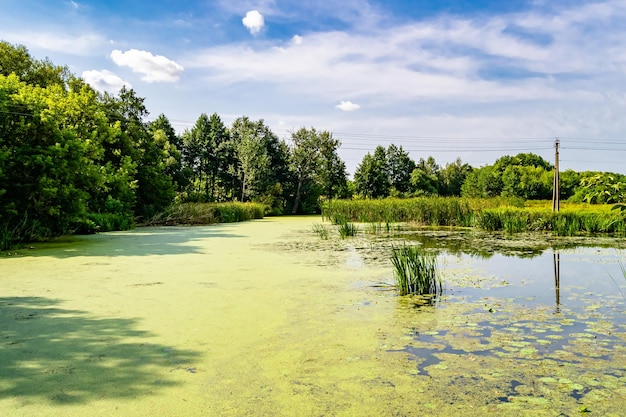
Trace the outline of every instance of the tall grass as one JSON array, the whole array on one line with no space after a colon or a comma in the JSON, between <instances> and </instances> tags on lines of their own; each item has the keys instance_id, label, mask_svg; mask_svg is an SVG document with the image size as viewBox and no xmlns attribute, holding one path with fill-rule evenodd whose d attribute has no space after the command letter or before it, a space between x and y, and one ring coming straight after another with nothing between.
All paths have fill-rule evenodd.
<instances>
[{"instance_id":1,"label":"tall grass","mask_svg":"<svg viewBox=\"0 0 626 417\"><path fill-rule=\"evenodd\" d=\"M146 223L148 225L171 225L184 224L191 225L223 223L239 222L254 219L264 218L265 207L263 204L255 203L249 203L231 202L229 203L183 203L173 205L163 212L158 214Z\"/></svg>"},{"instance_id":2,"label":"tall grass","mask_svg":"<svg viewBox=\"0 0 626 417\"><path fill-rule=\"evenodd\" d=\"M560 236L570 236L582 234L611 234L621 236L626 235L626 215L620 210L611 210L611 206L578 204L564 204L564 209L556 213L552 212L549 202L530 202L526 208L519 199L472 199L449 197L423 197L411 199L355 200L332 200L325 203L322 208L322 215L335 224L343 224L349 222L363 222L375 224L390 224L400 222L411 222L426 226L443 226L476 227L489 231L503 231L507 233L516 233L530 231L545 231Z\"/></svg>"},{"instance_id":3,"label":"tall grass","mask_svg":"<svg viewBox=\"0 0 626 417\"><path fill-rule=\"evenodd\" d=\"M391 260L394 270L394 274L396 282L400 295L406 295L410 294L423 295L432 294L437 295L441 294L442 286L435 255L431 253L423 251L419 246L414 246L404 245L404 246L392 248L392 253Z\"/></svg>"},{"instance_id":4,"label":"tall grass","mask_svg":"<svg viewBox=\"0 0 626 417\"><path fill-rule=\"evenodd\" d=\"M357 235L358 233L358 228L355 224L347 222L338 225L338 231L341 238L352 237Z\"/></svg>"},{"instance_id":5,"label":"tall grass","mask_svg":"<svg viewBox=\"0 0 626 417\"><path fill-rule=\"evenodd\" d=\"M327 226L323 224L321 224L317 223L313 225L313 232L318 235L321 239L326 240L329 238L329 230Z\"/></svg>"}]
</instances>

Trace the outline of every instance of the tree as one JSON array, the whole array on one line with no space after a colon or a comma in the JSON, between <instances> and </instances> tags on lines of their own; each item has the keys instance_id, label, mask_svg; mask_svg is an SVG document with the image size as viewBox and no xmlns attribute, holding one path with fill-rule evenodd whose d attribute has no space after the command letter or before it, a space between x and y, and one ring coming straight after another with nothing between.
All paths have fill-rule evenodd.
<instances>
[{"instance_id":1,"label":"tree","mask_svg":"<svg viewBox=\"0 0 626 417\"><path fill-rule=\"evenodd\" d=\"M391 185L388 173L387 160L385 148L381 146L377 146L373 155L369 153L365 156L357 168L354 177L354 183L357 193L367 198L380 198L388 196Z\"/></svg>"},{"instance_id":2,"label":"tree","mask_svg":"<svg viewBox=\"0 0 626 417\"><path fill-rule=\"evenodd\" d=\"M45 87L52 85L58 85L64 88L71 77L68 68L54 65L49 59L37 60L32 57L25 46L21 45L13 45L4 41L0 41L0 74L7 76L13 73L22 81L27 84Z\"/></svg>"},{"instance_id":3,"label":"tree","mask_svg":"<svg viewBox=\"0 0 626 417\"><path fill-rule=\"evenodd\" d=\"M149 124L149 130L154 136L159 129L165 134L166 140L164 144L164 149L167 154L167 159L165 162L165 171L166 175L170 176L175 185L177 191L182 192L187 186L189 181L188 177L183 169L182 154L183 145L182 140L176 133L169 120L164 114L160 114L157 118Z\"/></svg>"},{"instance_id":4,"label":"tree","mask_svg":"<svg viewBox=\"0 0 626 417\"><path fill-rule=\"evenodd\" d=\"M337 151L340 145L339 140L329 140L323 142L321 151L322 161L317 177L318 182L322 185L322 194L327 200L335 198L344 198L348 196L348 189L347 180L348 176L345 163L339 156Z\"/></svg>"},{"instance_id":5,"label":"tree","mask_svg":"<svg viewBox=\"0 0 626 417\"><path fill-rule=\"evenodd\" d=\"M145 99L137 96L134 90L122 87L117 97L105 94L103 103L110 121L117 124L120 128L120 133L116 139L110 146L106 154L108 162L112 162L113 166L119 168L134 163L136 167L136 183L134 212L137 217L150 218L167 207L173 201L175 187L171 177L166 173L166 161L169 157L167 136L163 131L151 132L145 120L149 113L143 103Z\"/></svg>"},{"instance_id":6,"label":"tree","mask_svg":"<svg viewBox=\"0 0 626 417\"><path fill-rule=\"evenodd\" d=\"M502 189L502 179L500 173L495 170L493 166L489 165L474 170L466 175L466 179L461 188L461 195L465 197L476 198L489 198L499 196Z\"/></svg>"},{"instance_id":7,"label":"tree","mask_svg":"<svg viewBox=\"0 0 626 417\"><path fill-rule=\"evenodd\" d=\"M440 183L440 167L435 161L433 157L429 157L425 160L421 157L411 175L411 182L412 190L415 195L436 195L439 193Z\"/></svg>"},{"instance_id":8,"label":"tree","mask_svg":"<svg viewBox=\"0 0 626 417\"><path fill-rule=\"evenodd\" d=\"M295 177L295 195L291 213L295 214L300 210L301 202L305 200L310 201L310 206L317 206L317 201L321 193L325 193L327 198L331 198L338 194L346 179L345 166L336 153L341 143L332 137L331 133L327 131L318 131L314 128L302 128L291 134L291 161L290 165Z\"/></svg>"},{"instance_id":9,"label":"tree","mask_svg":"<svg viewBox=\"0 0 626 417\"><path fill-rule=\"evenodd\" d=\"M460 196L463 183L465 182L467 176L473 169L470 165L462 162L461 158L457 158L455 162L446 164L445 168L440 173L440 178L441 182L440 187L440 194L444 196Z\"/></svg>"},{"instance_id":10,"label":"tree","mask_svg":"<svg viewBox=\"0 0 626 417\"><path fill-rule=\"evenodd\" d=\"M231 128L231 134L238 162L236 169L241 187L240 192L240 197L241 201L254 200L260 196L269 182L267 177L272 175L270 170L271 159L267 152L264 136L273 134L265 125L262 119L256 122L251 121L247 116L236 118Z\"/></svg>"},{"instance_id":11,"label":"tree","mask_svg":"<svg viewBox=\"0 0 626 417\"><path fill-rule=\"evenodd\" d=\"M408 153L403 150L402 146L398 147L391 143L387 149L386 153L389 178L391 185L395 190L401 193L409 192L410 186L411 175L416 166L415 162L410 157Z\"/></svg>"},{"instance_id":12,"label":"tree","mask_svg":"<svg viewBox=\"0 0 626 417\"><path fill-rule=\"evenodd\" d=\"M619 174L604 172L586 176L581 179L581 187L584 194L584 200L589 203L608 204L622 203L626 202L626 176Z\"/></svg>"},{"instance_id":13,"label":"tree","mask_svg":"<svg viewBox=\"0 0 626 417\"><path fill-rule=\"evenodd\" d=\"M183 160L193 176L193 192L203 192L203 201L215 201L218 184L224 177L224 173L227 169L226 151L227 143L230 139L228 131L218 115L214 113L210 117L203 113L199 117L191 130L186 131L183 135Z\"/></svg>"},{"instance_id":14,"label":"tree","mask_svg":"<svg viewBox=\"0 0 626 417\"><path fill-rule=\"evenodd\" d=\"M0 75L0 235L5 235L3 242L33 239L69 233L85 219L94 190L102 181L102 174L96 162L101 156L100 141L109 137L110 131L107 120L99 109L95 93L87 86L77 91L66 91L62 86L55 84L44 88L37 85L27 85L13 74L7 77Z\"/></svg>"}]
</instances>

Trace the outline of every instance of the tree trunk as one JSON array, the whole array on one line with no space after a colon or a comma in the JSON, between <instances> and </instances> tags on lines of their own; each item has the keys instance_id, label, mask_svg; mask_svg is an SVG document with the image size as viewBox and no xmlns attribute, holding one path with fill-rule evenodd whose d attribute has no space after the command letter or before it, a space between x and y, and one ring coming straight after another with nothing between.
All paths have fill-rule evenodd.
<instances>
[{"instance_id":1,"label":"tree trunk","mask_svg":"<svg viewBox=\"0 0 626 417\"><path fill-rule=\"evenodd\" d=\"M303 179L299 178L296 194L294 203L292 211L292 214L297 214L298 209L299 207L301 196L301 190L303 183Z\"/></svg>"}]
</instances>

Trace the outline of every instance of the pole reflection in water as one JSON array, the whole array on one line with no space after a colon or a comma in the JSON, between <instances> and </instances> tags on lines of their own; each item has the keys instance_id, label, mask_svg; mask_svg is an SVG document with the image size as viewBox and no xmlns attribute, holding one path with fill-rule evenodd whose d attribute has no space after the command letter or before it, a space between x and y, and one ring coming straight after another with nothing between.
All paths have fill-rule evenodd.
<instances>
[{"instance_id":1,"label":"pole reflection in water","mask_svg":"<svg viewBox=\"0 0 626 417\"><path fill-rule=\"evenodd\" d=\"M554 277L555 288L555 292L556 308L555 310L558 314L560 311L560 252L554 252L553 255Z\"/></svg>"}]
</instances>

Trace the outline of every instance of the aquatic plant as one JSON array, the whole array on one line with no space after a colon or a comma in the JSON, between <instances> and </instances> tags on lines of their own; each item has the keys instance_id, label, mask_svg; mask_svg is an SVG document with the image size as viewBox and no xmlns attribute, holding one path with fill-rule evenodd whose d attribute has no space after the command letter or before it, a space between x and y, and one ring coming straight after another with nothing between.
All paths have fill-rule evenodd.
<instances>
[{"instance_id":1,"label":"aquatic plant","mask_svg":"<svg viewBox=\"0 0 626 417\"><path fill-rule=\"evenodd\" d=\"M342 239L348 237L356 236L358 232L358 228L355 224L346 222L339 225L338 226L338 230L340 235Z\"/></svg>"},{"instance_id":2,"label":"aquatic plant","mask_svg":"<svg viewBox=\"0 0 626 417\"><path fill-rule=\"evenodd\" d=\"M488 231L504 231L509 234L530 231L540 231L551 232L558 236L572 236L583 233L602 233L618 235L626 235L626 210L622 211L621 206L599 205L564 203L561 211L556 213L552 212L550 202L542 201L532 201L526 206L517 199L496 198L492 199L474 199L450 197L422 197L410 199L389 198L382 200L331 200L325 202L322 211L324 217L339 225L354 221L370 223L370 232L375 233L380 224L386 224L388 233L393 223L409 222L426 226L475 227Z\"/></svg>"},{"instance_id":3,"label":"aquatic plant","mask_svg":"<svg viewBox=\"0 0 626 417\"><path fill-rule=\"evenodd\" d=\"M396 282L400 295L416 294L421 295L433 294L438 295L442 290L442 286L435 255L429 252L424 251L419 246L402 245L404 246L392 248L392 253L391 260L394 270L394 274Z\"/></svg>"},{"instance_id":4,"label":"aquatic plant","mask_svg":"<svg viewBox=\"0 0 626 417\"><path fill-rule=\"evenodd\" d=\"M144 224L148 225L206 224L238 222L255 219L264 218L265 206L259 203L253 203L229 202L227 203L187 203L175 204L171 206L165 211L156 215Z\"/></svg>"},{"instance_id":5,"label":"aquatic plant","mask_svg":"<svg viewBox=\"0 0 626 417\"><path fill-rule=\"evenodd\" d=\"M322 224L317 223L313 225L313 232L318 235L321 239L326 240L328 239L329 235L329 230L327 226L323 224Z\"/></svg>"}]
</instances>

